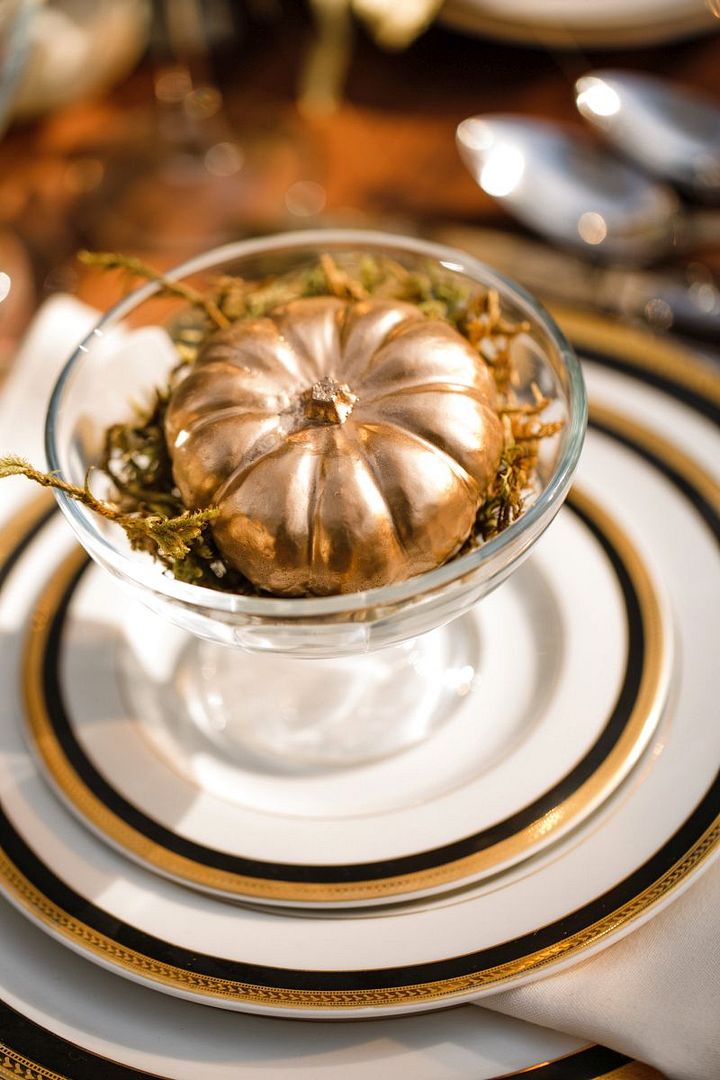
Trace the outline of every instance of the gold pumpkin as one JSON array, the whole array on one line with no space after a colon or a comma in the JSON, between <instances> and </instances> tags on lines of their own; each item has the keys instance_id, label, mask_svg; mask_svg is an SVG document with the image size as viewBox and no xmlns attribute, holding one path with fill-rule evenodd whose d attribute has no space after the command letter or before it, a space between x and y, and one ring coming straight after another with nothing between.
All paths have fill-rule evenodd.
<instances>
[{"instance_id":1,"label":"gold pumpkin","mask_svg":"<svg viewBox=\"0 0 720 1080\"><path fill-rule=\"evenodd\" d=\"M457 552L470 533L480 503L497 470L502 447L502 428L495 409L493 379L474 347L447 323L427 318L415 305L392 300L345 301L330 296L294 300L263 318L241 320L207 340L191 372L173 392L166 414L166 435L176 482L187 507L219 507L213 530L223 557L260 589L287 596L347 593L395 582L435 568Z\"/></svg>"}]
</instances>

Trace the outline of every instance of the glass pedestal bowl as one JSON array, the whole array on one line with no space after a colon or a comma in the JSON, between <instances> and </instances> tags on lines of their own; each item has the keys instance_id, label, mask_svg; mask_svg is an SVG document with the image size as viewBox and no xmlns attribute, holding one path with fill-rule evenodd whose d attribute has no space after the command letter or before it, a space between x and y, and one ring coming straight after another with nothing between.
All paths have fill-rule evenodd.
<instances>
[{"instance_id":1,"label":"glass pedestal bowl","mask_svg":"<svg viewBox=\"0 0 720 1080\"><path fill-rule=\"evenodd\" d=\"M195 764L202 758L204 777L214 760L225 777L234 762L255 761L272 770L334 769L380 758L424 740L470 692L482 699L482 682L476 678L480 647L468 611L518 567L564 503L578 460L586 427L586 398L578 361L548 314L523 290L465 254L418 240L371 232L330 230L287 234L236 243L202 254L166 276L199 287L220 275L233 274L248 279L278 274L312 263L325 252L340 260L354 254L389 257L410 270L428 269L469 288L497 289L505 315L530 327L513 340L518 398L531 402L534 384L551 401L544 418L564 421L558 434L542 442L536 491L516 522L479 548L409 580L360 593L312 598L280 598L231 594L176 581L147 555L131 550L123 531L59 492L59 505L88 554L155 612L184 632L167 632L174 645L162 676L152 680L134 663L132 649L126 650L124 680L134 713L183 773L196 774ZM164 383L178 358L166 327L178 304L158 296L158 285L152 282L132 292L104 316L67 363L55 387L47 418L46 444L49 467L74 484L81 484L101 453L107 426L129 418L132 402L146 400Z\"/></svg>"}]
</instances>

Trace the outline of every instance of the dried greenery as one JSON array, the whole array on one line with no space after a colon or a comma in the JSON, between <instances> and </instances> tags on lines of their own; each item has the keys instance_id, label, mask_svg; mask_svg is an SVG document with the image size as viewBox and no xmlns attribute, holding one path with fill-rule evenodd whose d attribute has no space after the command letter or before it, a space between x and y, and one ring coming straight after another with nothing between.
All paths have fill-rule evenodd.
<instances>
[{"instance_id":1,"label":"dried greenery","mask_svg":"<svg viewBox=\"0 0 720 1080\"><path fill-rule=\"evenodd\" d=\"M90 489L88 477L83 487L66 482L56 475L39 471L23 458L10 455L0 459L0 479L12 476L23 476L43 486L64 492L96 513L124 529L133 548L148 552L172 569L194 554L207 524L217 516L218 511L212 508L200 511L182 509L180 513L172 515L144 510L140 506L127 513L119 504L98 498Z\"/></svg>"},{"instance_id":2,"label":"dried greenery","mask_svg":"<svg viewBox=\"0 0 720 1080\"><path fill-rule=\"evenodd\" d=\"M55 475L41 472L23 459L11 456L0 459L0 478L19 474L44 486L58 489L124 529L133 548L151 553L179 580L232 592L251 594L258 592L250 582L226 564L215 543L210 526L218 510L186 510L175 485L164 430L165 413L172 387L194 362L204 341L216 330L244 318L262 316L282 304L299 297L332 295L357 301L371 296L405 300L418 306L428 317L446 319L478 350L494 376L506 439L498 471L477 516L474 532L463 547L464 552L499 534L520 516L534 485L541 441L555 434L563 424L543 422L542 415L550 402L534 386L532 402L519 402L513 386L515 374L511 353L514 337L529 330L528 323L510 323L503 315L498 294L493 290L474 293L430 268L425 272L411 271L387 258L356 257L352 264L343 265L325 253L316 263L283 276L256 281L226 275L215 280L209 293L200 292L185 283L174 282L132 257L115 254L82 252L80 258L86 264L159 283L161 295L180 297L190 306L168 327L178 353L178 365L168 386L159 389L150 407L136 412L127 422L114 425L107 430L103 457L96 468L112 481L113 500L98 498L91 490L88 477L83 487L72 485Z\"/></svg>"},{"instance_id":3,"label":"dried greenery","mask_svg":"<svg viewBox=\"0 0 720 1080\"><path fill-rule=\"evenodd\" d=\"M86 265L104 270L121 270L131 278L143 278L160 285L160 294L174 296L182 298L192 305L202 308L211 322L221 329L226 328L231 324L219 309L214 299L181 282L174 282L136 258L112 253L80 251L77 258Z\"/></svg>"},{"instance_id":4,"label":"dried greenery","mask_svg":"<svg viewBox=\"0 0 720 1080\"><path fill-rule=\"evenodd\" d=\"M549 400L543 396L537 387L533 386L534 400L532 404L517 405L507 404L500 409L505 433L505 443L497 474L477 515L475 525L475 544L492 538L505 529L522 514L528 493L532 490L538 463L540 441L559 432L563 422L542 422L541 415L549 404Z\"/></svg>"}]
</instances>

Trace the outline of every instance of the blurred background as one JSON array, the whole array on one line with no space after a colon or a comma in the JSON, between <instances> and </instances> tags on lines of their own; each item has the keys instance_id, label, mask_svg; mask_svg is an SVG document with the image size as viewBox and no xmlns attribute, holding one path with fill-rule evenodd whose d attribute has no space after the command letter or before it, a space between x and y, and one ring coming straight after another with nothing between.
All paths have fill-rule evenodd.
<instances>
[{"instance_id":1,"label":"blurred background","mask_svg":"<svg viewBox=\"0 0 720 1080\"><path fill-rule=\"evenodd\" d=\"M720 323L717 283L720 203L720 4L709 0L336 0L0 0L0 370L9 366L17 342L38 304L55 291L72 291L101 308L117 295L118 280L79 266L74 256L79 248L120 251L164 267L217 243L268 231L342 224L435 236L467 248L554 300L601 307L622 318L711 339ZM576 105L577 79L608 70L657 76L663 85L641 83L647 99L629 94L640 136L625 126L623 157L647 141L630 179L615 171L602 124L627 103L605 85ZM501 114L546 120L541 143L520 141L487 165L488 126L472 127L461 157L455 131L466 118ZM672 145L676 160L689 161L705 145L693 184L675 174L654 152ZM625 198L624 246L612 246L615 206L592 201ZM573 196L580 198L569 236L556 227ZM585 141L557 150L547 138L557 129ZM664 216L648 247L648 213ZM667 88L682 92L678 106L661 95ZM602 157L585 160L586 147L597 147ZM631 189L640 174L648 186Z\"/></svg>"}]
</instances>

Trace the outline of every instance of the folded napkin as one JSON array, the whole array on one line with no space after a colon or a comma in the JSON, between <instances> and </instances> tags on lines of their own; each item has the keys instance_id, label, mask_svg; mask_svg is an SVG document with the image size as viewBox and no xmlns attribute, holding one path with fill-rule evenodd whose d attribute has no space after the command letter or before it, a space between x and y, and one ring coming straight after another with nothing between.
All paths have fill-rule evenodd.
<instances>
[{"instance_id":1,"label":"folded napkin","mask_svg":"<svg viewBox=\"0 0 720 1080\"><path fill-rule=\"evenodd\" d=\"M482 1006L613 1048L657 1068L672 1080L720 1080L720 862L713 863L700 878L663 912L614 946L562 973L482 1000ZM12 446L0 445L0 453L20 453L39 465L43 465L42 436L46 405L52 385L65 358L93 324L97 313L74 299L57 296L45 304L31 326L0 398L0 416L23 416L22 429L15 426ZM26 480L3 481L2 507L31 493Z\"/></svg>"},{"instance_id":2,"label":"folded napkin","mask_svg":"<svg viewBox=\"0 0 720 1080\"><path fill-rule=\"evenodd\" d=\"M562 973L482 1000L483 1006L605 1045L654 1066L672 1080L718 1080L720 1076L720 862L715 862L691 887L661 913L612 947Z\"/></svg>"}]
</instances>

